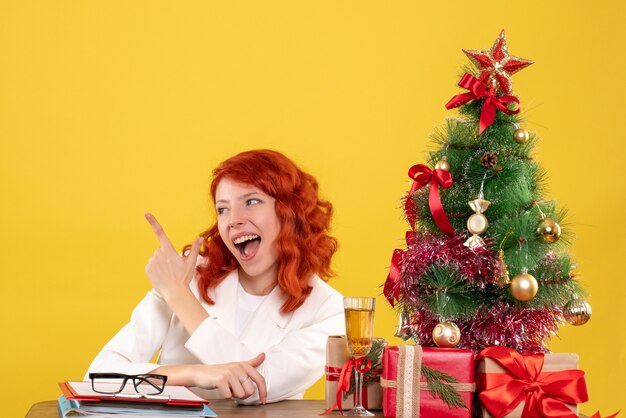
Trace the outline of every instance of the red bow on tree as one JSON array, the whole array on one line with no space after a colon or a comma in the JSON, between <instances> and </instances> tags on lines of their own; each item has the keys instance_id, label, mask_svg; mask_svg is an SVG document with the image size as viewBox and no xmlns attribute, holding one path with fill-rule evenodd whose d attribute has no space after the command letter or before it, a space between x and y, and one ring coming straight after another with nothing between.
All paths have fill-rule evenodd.
<instances>
[{"instance_id":1,"label":"red bow on tree","mask_svg":"<svg viewBox=\"0 0 626 418\"><path fill-rule=\"evenodd\" d=\"M483 404L495 418L505 416L515 409L520 402L525 401L522 418L533 417L554 418L577 417L564 403L574 404L588 401L588 393L583 370L565 370L556 372L542 373L544 354L536 354L524 356L507 347L496 346L487 348L478 355L476 360L483 358L489 358L495 361L505 369L507 373L485 373L486 389L480 393L479 397Z\"/></svg>"},{"instance_id":2,"label":"red bow on tree","mask_svg":"<svg viewBox=\"0 0 626 418\"><path fill-rule=\"evenodd\" d=\"M392 256L392 260L390 266L390 271L384 285L383 289L383 293L386 298L393 308L394 305L394 301L399 299L400 291L401 272L401 268L400 264L402 260L403 251L399 249L395 249Z\"/></svg>"},{"instance_id":3,"label":"red bow on tree","mask_svg":"<svg viewBox=\"0 0 626 418\"><path fill-rule=\"evenodd\" d=\"M448 109L456 108L475 99L485 99L482 109L479 121L479 135L489 126L495 121L496 108L509 115L519 113L520 110L519 101L515 96L507 95L496 97L496 88L487 89L480 80L467 72L462 78L458 85L470 91L455 96L444 106ZM513 102L519 105L514 109L508 109L507 104Z\"/></svg>"},{"instance_id":4,"label":"red bow on tree","mask_svg":"<svg viewBox=\"0 0 626 418\"><path fill-rule=\"evenodd\" d=\"M445 213L440 199L439 186L446 188L451 188L453 181L450 172L442 169L431 170L428 166L421 164L417 164L410 168L408 174L410 178L414 180L408 196L405 202L405 211L414 230L415 218L416 214L415 205L412 198L412 194L419 189L430 182L429 201L429 207L434 220L440 230L449 236L455 235L455 230L451 224Z\"/></svg>"}]
</instances>

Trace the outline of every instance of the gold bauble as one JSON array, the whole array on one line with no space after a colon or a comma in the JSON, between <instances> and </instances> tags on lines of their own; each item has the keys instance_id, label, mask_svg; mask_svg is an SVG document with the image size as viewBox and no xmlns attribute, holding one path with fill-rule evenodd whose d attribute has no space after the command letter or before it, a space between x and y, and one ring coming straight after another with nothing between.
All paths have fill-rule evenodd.
<instances>
[{"instance_id":1,"label":"gold bauble","mask_svg":"<svg viewBox=\"0 0 626 418\"><path fill-rule=\"evenodd\" d=\"M451 348L456 346L460 341L461 334L460 330L456 324L451 322L444 321L437 324L433 330L432 335L433 340L435 344L439 347L444 348Z\"/></svg>"},{"instance_id":2,"label":"gold bauble","mask_svg":"<svg viewBox=\"0 0 626 418\"><path fill-rule=\"evenodd\" d=\"M450 165L445 157L444 157L435 164L435 169L438 170L450 171Z\"/></svg>"},{"instance_id":3,"label":"gold bauble","mask_svg":"<svg viewBox=\"0 0 626 418\"><path fill-rule=\"evenodd\" d=\"M510 286L510 290L513 297L518 300L523 301L528 301L534 298L537 293L538 289L538 283L536 279L530 274L526 271L522 271L522 272L511 279Z\"/></svg>"},{"instance_id":4,"label":"gold bauble","mask_svg":"<svg viewBox=\"0 0 626 418\"><path fill-rule=\"evenodd\" d=\"M486 217L481 213L474 213L468 218L467 223L467 229L473 234L479 235L485 232L488 226L488 221Z\"/></svg>"},{"instance_id":5,"label":"gold bauble","mask_svg":"<svg viewBox=\"0 0 626 418\"><path fill-rule=\"evenodd\" d=\"M541 237L544 241L548 243L552 243L556 242L560 238L561 232L561 228L559 224L553 220L549 218L544 218L538 226L536 231L537 235Z\"/></svg>"},{"instance_id":6,"label":"gold bauble","mask_svg":"<svg viewBox=\"0 0 626 418\"><path fill-rule=\"evenodd\" d=\"M563 309L563 316L566 320L569 323L576 326L583 325L587 323L591 317L592 312L590 304L587 301L578 299L576 295L573 295L572 299L566 303Z\"/></svg>"},{"instance_id":7,"label":"gold bauble","mask_svg":"<svg viewBox=\"0 0 626 418\"><path fill-rule=\"evenodd\" d=\"M515 141L516 142L520 144L525 143L529 138L529 132L522 128L519 128L514 131L513 137Z\"/></svg>"}]
</instances>

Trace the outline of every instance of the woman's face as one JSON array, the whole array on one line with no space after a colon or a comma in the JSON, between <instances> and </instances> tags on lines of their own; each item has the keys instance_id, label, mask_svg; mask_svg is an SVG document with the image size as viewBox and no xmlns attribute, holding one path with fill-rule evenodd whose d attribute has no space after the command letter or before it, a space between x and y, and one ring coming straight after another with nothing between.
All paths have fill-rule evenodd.
<instances>
[{"instance_id":1,"label":"woman's face","mask_svg":"<svg viewBox=\"0 0 626 418\"><path fill-rule=\"evenodd\" d=\"M275 199L253 186L235 181L224 177L218 184L215 197L218 229L221 237L226 246L235 257L246 274L252 278L276 279L278 254L275 243L277 237L280 231L280 222L275 211Z\"/></svg>"}]
</instances>

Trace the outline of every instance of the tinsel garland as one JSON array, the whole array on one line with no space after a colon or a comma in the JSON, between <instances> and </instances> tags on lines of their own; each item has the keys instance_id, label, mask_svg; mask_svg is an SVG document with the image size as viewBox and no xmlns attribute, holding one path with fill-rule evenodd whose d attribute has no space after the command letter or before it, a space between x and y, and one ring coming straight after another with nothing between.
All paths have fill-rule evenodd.
<instances>
[{"instance_id":1,"label":"tinsel garland","mask_svg":"<svg viewBox=\"0 0 626 418\"><path fill-rule=\"evenodd\" d=\"M406 288L402 289L405 296L410 294L410 288L419 283L419 279L432 264L454 264L458 266L462 277L470 283L483 289L489 284L495 284L500 267L496 261L496 255L487 245L474 249L466 247L464 243L467 238L466 234L459 234L452 237L441 238L427 232L407 232L407 248L403 254L402 261L402 270Z\"/></svg>"},{"instance_id":2,"label":"tinsel garland","mask_svg":"<svg viewBox=\"0 0 626 418\"><path fill-rule=\"evenodd\" d=\"M551 335L555 335L560 321L560 309L539 309L517 308L510 305L506 302L499 302L488 309L484 308L480 309L476 315L467 319L451 318L461 330L461 341L458 347L478 352L486 347L497 345L509 347L519 352L545 353L549 351L544 343ZM432 330L439 321L439 317L424 309L416 309L409 314L409 319L414 337L419 344L426 346L435 346L432 337Z\"/></svg>"},{"instance_id":3,"label":"tinsel garland","mask_svg":"<svg viewBox=\"0 0 626 418\"><path fill-rule=\"evenodd\" d=\"M488 346L496 345L507 346L519 352L529 351L534 353L549 352L545 344L552 335L556 335L561 317L561 311L556 308L550 309L546 308L536 309L513 307L508 302L502 301L489 308L481 309L471 321L464 322L460 332L468 334L466 347L475 351L479 351Z\"/></svg>"},{"instance_id":4,"label":"tinsel garland","mask_svg":"<svg viewBox=\"0 0 626 418\"><path fill-rule=\"evenodd\" d=\"M407 248L403 251L400 266L400 294L398 304L406 313L415 338L424 346L434 346L431 334L434 327L441 319L437 313L425 309L419 287L420 281L425 272L434 264L454 264L459 267L460 279L482 289L495 287L497 278L502 267L497 261L494 251L487 245L472 249L462 245L466 237L463 233L450 238L441 238L427 232L412 232L407 233ZM543 307L534 309L527 306L519 307L511 304L503 294L502 299L491 305L482 307L469 318L456 317L446 319L455 322L461 331L461 342L459 346L478 352L489 345L503 345L519 351L546 352L545 341L557 331L561 313L557 307ZM557 270L555 257L550 255L544 260L544 264L552 270Z\"/></svg>"}]
</instances>

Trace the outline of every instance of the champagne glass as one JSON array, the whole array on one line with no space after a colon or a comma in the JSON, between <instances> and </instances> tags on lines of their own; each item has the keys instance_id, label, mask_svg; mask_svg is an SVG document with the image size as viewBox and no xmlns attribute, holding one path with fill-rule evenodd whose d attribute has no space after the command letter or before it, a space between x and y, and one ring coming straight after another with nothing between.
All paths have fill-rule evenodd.
<instances>
[{"instance_id":1,"label":"champagne glass","mask_svg":"<svg viewBox=\"0 0 626 418\"><path fill-rule=\"evenodd\" d=\"M368 354L372 345L374 318L375 298L367 297L345 297L344 301L345 317L348 349L352 356L357 359ZM355 387L354 407L343 414L347 416L374 416L374 414L366 410L362 405L361 399L363 380L363 375L354 367Z\"/></svg>"}]
</instances>

